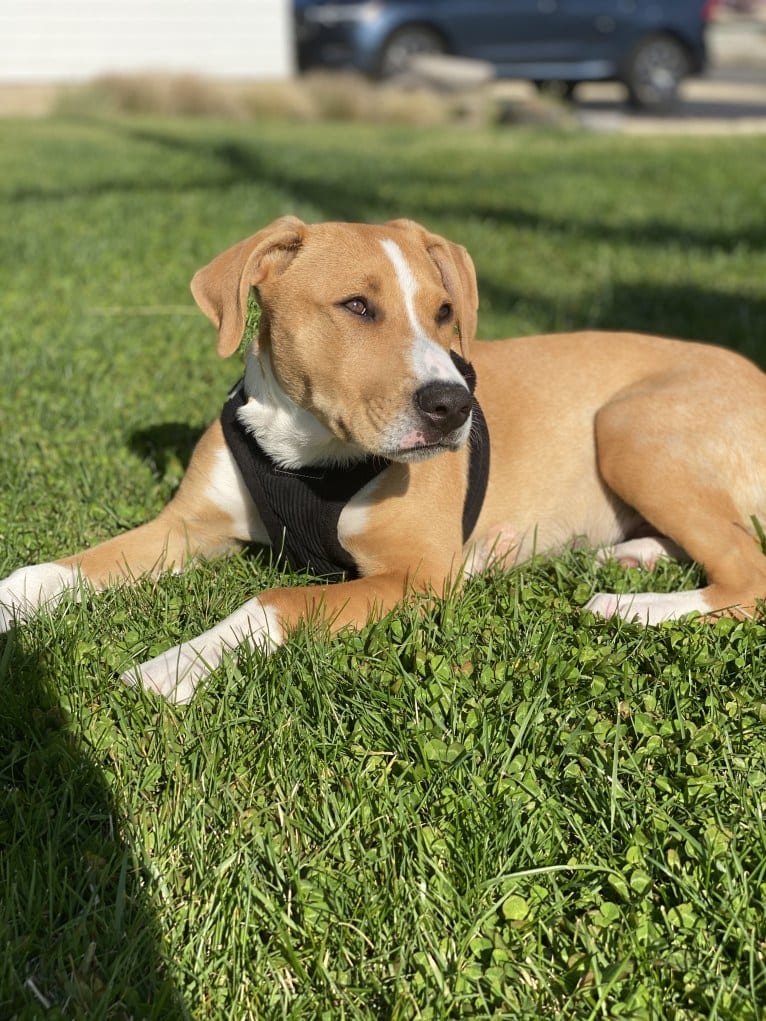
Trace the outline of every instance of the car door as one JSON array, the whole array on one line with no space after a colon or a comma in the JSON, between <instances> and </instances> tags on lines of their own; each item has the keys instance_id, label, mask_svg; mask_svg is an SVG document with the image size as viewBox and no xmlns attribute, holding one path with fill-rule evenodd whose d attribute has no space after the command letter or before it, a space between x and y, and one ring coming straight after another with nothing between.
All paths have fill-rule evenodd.
<instances>
[{"instance_id":1,"label":"car door","mask_svg":"<svg viewBox=\"0 0 766 1021\"><path fill-rule=\"evenodd\" d=\"M550 42L550 27L546 7L557 0L436 0L432 0L435 19L444 24L455 52L461 55L498 64L518 59L522 54L534 54L539 56Z\"/></svg>"},{"instance_id":2,"label":"car door","mask_svg":"<svg viewBox=\"0 0 766 1021\"><path fill-rule=\"evenodd\" d=\"M612 55L616 41L624 30L626 22L630 23L636 16L639 4L645 8L652 6L644 0L550 0L555 6L552 16L556 38L556 58L569 62L583 62L599 60Z\"/></svg>"},{"instance_id":3,"label":"car door","mask_svg":"<svg viewBox=\"0 0 766 1021\"><path fill-rule=\"evenodd\" d=\"M463 55L492 62L501 70L511 70L514 65L549 63L570 63L602 55L618 22L616 8L635 4L638 0L435 0L433 9L439 20L444 20L455 51Z\"/></svg>"}]
</instances>

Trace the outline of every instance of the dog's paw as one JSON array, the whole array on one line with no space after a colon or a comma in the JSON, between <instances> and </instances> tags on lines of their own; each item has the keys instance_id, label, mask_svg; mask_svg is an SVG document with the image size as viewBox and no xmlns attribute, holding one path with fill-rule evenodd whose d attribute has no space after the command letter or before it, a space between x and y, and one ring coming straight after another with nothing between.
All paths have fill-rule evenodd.
<instances>
[{"instance_id":1,"label":"dog's paw","mask_svg":"<svg viewBox=\"0 0 766 1021\"><path fill-rule=\"evenodd\" d=\"M208 677L221 661L223 649L219 646L205 642L205 635L198 639L180 644L149 660L130 669L121 675L121 680L132 686L141 686L146 690L159 694L171 702L177 704L186 704L191 701L199 683Z\"/></svg>"},{"instance_id":2,"label":"dog's paw","mask_svg":"<svg viewBox=\"0 0 766 1021\"><path fill-rule=\"evenodd\" d=\"M614 560L624 567L638 567L648 570L654 570L660 560L672 559L682 561L689 559L683 550L669 538L662 536L647 536L624 541L613 546L599 548L596 552L596 561L601 564Z\"/></svg>"},{"instance_id":3,"label":"dog's paw","mask_svg":"<svg viewBox=\"0 0 766 1021\"><path fill-rule=\"evenodd\" d=\"M677 593L597 593L589 600L584 609L604 618L618 617L627 621L633 621L645 625L654 625L670 620L676 620L693 613L707 614L711 609L704 598L701 590L689 590Z\"/></svg>"},{"instance_id":4,"label":"dog's paw","mask_svg":"<svg viewBox=\"0 0 766 1021\"><path fill-rule=\"evenodd\" d=\"M130 685L140 685L146 690L158 693L175 704L185 704L191 701L199 683L207 678L221 663L225 654L243 646L267 654L282 643L284 636L273 609L265 607L257 597L250 600L224 620L198 637L172 648L154 658L123 673L121 680Z\"/></svg>"},{"instance_id":5,"label":"dog's paw","mask_svg":"<svg viewBox=\"0 0 766 1021\"><path fill-rule=\"evenodd\" d=\"M18 569L0 582L0 632L7 631L15 625L28 621L40 608L53 608L66 592L78 592L78 574L73 568L51 563L43 563Z\"/></svg>"}]
</instances>

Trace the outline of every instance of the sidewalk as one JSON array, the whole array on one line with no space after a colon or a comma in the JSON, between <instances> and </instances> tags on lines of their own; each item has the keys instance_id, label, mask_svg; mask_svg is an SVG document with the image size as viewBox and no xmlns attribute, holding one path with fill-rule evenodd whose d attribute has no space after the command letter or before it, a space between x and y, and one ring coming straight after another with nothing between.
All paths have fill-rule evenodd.
<instances>
[{"instance_id":1,"label":"sidewalk","mask_svg":"<svg viewBox=\"0 0 766 1021\"><path fill-rule=\"evenodd\" d=\"M762 70L766 82L766 4L760 4L757 12L751 15L739 15L724 13L717 18L709 31L708 42L712 67L732 67Z\"/></svg>"}]
</instances>

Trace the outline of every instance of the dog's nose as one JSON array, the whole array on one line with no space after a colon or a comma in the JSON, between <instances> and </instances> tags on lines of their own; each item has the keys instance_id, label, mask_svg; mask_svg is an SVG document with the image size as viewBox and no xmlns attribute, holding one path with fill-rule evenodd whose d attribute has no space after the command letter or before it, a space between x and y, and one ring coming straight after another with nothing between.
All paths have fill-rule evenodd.
<instances>
[{"instance_id":1,"label":"dog's nose","mask_svg":"<svg viewBox=\"0 0 766 1021\"><path fill-rule=\"evenodd\" d=\"M458 383L437 381L424 385L415 394L415 404L431 425L437 428L442 435L446 435L464 424L470 413L472 405L472 396L466 388Z\"/></svg>"}]
</instances>

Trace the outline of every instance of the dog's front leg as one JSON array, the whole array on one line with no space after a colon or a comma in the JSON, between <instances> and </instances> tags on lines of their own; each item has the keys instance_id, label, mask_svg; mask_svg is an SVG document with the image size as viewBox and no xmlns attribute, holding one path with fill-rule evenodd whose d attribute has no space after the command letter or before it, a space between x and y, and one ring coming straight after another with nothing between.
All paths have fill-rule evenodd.
<instances>
[{"instance_id":1,"label":"dog's front leg","mask_svg":"<svg viewBox=\"0 0 766 1021\"><path fill-rule=\"evenodd\" d=\"M167 513L168 508L157 519L90 549L55 562L41 563L19 568L0 582L0 633L29 620L41 609L52 610L67 593L79 599L81 590L100 591L114 584L131 583L144 576L156 576L165 571L181 572L193 557L219 555L238 545L233 539L227 538L223 530L213 536L210 529L204 534L188 523Z\"/></svg>"},{"instance_id":2,"label":"dog's front leg","mask_svg":"<svg viewBox=\"0 0 766 1021\"><path fill-rule=\"evenodd\" d=\"M267 654L285 642L291 631L303 620L324 620L333 632L347 626L361 627L371 618L381 616L398 604L410 589L428 590L432 585L418 578L416 584L400 574L386 574L336 584L274 589L248 601L221 622L199 636L171 649L123 674L122 679L130 684L140 684L176 703L188 703L197 687L221 662L226 653L244 647Z\"/></svg>"},{"instance_id":3,"label":"dog's front leg","mask_svg":"<svg viewBox=\"0 0 766 1021\"><path fill-rule=\"evenodd\" d=\"M41 608L52 609L68 592L78 597L82 588L98 591L114 584L133 582L144 576L156 576L164 571L181 572L194 558L212 558L237 548L245 541L265 541L266 535L255 507L224 444L220 425L217 421L205 433L196 447L186 474L174 498L155 519L93 547L57 561L21 567L0 582L0 633L29 619Z\"/></svg>"}]
</instances>

